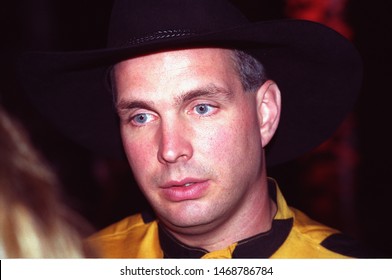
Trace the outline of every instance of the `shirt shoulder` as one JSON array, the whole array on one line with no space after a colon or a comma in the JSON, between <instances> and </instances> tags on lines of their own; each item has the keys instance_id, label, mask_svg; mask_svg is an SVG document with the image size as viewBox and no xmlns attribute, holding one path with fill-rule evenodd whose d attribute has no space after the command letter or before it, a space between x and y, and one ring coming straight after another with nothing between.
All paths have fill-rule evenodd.
<instances>
[{"instance_id":1,"label":"shirt shoulder","mask_svg":"<svg viewBox=\"0 0 392 280\"><path fill-rule=\"evenodd\" d=\"M158 226L156 221L145 222L141 214L136 214L125 218L120 221L109 226L101 230L89 237L86 241L87 246L97 253L99 257L108 258L157 258L162 257L163 254L159 244Z\"/></svg>"},{"instance_id":2,"label":"shirt shoulder","mask_svg":"<svg viewBox=\"0 0 392 280\"><path fill-rule=\"evenodd\" d=\"M337 230L322 224L313 220L299 210L290 207L293 214L293 226L291 231L286 240L279 249L272 257L281 258L345 258L362 257L361 250L357 242Z\"/></svg>"}]
</instances>

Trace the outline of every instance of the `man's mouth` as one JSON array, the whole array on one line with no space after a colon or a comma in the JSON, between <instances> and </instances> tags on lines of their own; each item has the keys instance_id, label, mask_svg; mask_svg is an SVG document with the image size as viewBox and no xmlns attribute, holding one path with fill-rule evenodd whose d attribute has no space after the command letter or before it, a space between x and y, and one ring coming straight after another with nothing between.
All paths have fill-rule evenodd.
<instances>
[{"instance_id":1,"label":"man's mouth","mask_svg":"<svg viewBox=\"0 0 392 280\"><path fill-rule=\"evenodd\" d=\"M192 179L188 179L177 181L171 181L161 186L162 192L165 198L171 201L176 202L188 200L193 200L198 199L205 195L206 191L207 191L210 184L208 180L204 180Z\"/></svg>"},{"instance_id":2,"label":"man's mouth","mask_svg":"<svg viewBox=\"0 0 392 280\"><path fill-rule=\"evenodd\" d=\"M183 187L189 187L195 184L203 183L204 182L208 180L191 178L185 178L187 179L177 180L173 180L169 181L162 185L161 184L161 188L166 188Z\"/></svg>"}]
</instances>

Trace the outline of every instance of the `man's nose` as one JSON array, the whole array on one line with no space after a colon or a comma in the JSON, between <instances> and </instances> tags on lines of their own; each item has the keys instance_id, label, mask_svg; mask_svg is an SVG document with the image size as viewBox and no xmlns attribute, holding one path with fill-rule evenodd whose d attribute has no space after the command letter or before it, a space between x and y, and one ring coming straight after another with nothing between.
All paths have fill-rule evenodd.
<instances>
[{"instance_id":1,"label":"man's nose","mask_svg":"<svg viewBox=\"0 0 392 280\"><path fill-rule=\"evenodd\" d=\"M190 132L188 128L184 125L178 122L167 124L162 124L160 131L160 143L158 153L158 159L162 164L175 163L181 161L186 161L190 159L193 154L193 150L192 145L190 141Z\"/></svg>"}]
</instances>

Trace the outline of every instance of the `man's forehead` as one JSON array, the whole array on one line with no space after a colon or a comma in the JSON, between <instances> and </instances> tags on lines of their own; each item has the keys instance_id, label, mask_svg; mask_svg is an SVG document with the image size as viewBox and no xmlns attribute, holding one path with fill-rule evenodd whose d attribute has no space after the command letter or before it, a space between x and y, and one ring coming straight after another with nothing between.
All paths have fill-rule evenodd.
<instances>
[{"instance_id":1,"label":"man's forehead","mask_svg":"<svg viewBox=\"0 0 392 280\"><path fill-rule=\"evenodd\" d=\"M222 95L228 97L234 88L242 88L238 73L234 69L231 56L231 50L214 48L199 48L197 49L188 49L168 51L146 55L130 59L117 64L115 68L115 80L118 98L134 99L146 101L147 96L162 97L160 93L165 92L172 96L175 104L187 99L196 95L201 96ZM165 99L169 97L166 93ZM237 79L232 75L237 75Z\"/></svg>"},{"instance_id":2,"label":"man's forehead","mask_svg":"<svg viewBox=\"0 0 392 280\"><path fill-rule=\"evenodd\" d=\"M112 78L116 90L141 89L145 89L150 86L153 87L165 87L169 81L177 81L177 86L193 83L200 83L203 79L205 83L225 83L229 80L232 80L234 75L238 76L238 72L233 58L233 54L232 50L217 48L193 48L191 49L173 50L149 54L125 60L115 65ZM178 89L181 91L189 89Z\"/></svg>"}]
</instances>

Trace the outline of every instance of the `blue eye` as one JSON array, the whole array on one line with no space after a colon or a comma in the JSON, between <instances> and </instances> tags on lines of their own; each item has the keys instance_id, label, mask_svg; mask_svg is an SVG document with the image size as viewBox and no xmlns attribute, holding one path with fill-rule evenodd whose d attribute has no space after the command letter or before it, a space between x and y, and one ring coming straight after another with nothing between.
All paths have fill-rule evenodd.
<instances>
[{"instance_id":1,"label":"blue eye","mask_svg":"<svg viewBox=\"0 0 392 280\"><path fill-rule=\"evenodd\" d=\"M152 116L146 113L141 113L139 114L135 115L137 116L132 117L132 121L138 125L140 125L145 124L153 119Z\"/></svg>"},{"instance_id":2,"label":"blue eye","mask_svg":"<svg viewBox=\"0 0 392 280\"><path fill-rule=\"evenodd\" d=\"M205 104L200 104L196 106L195 105L195 110L197 114L201 115L205 115L210 113L212 111L213 107L211 105Z\"/></svg>"}]
</instances>

